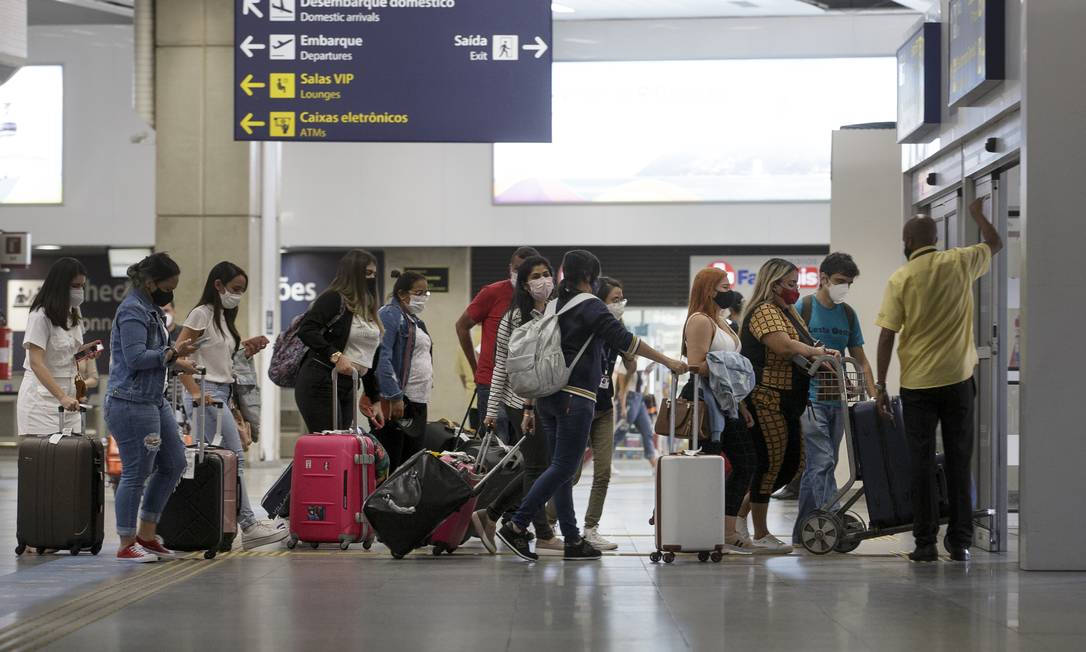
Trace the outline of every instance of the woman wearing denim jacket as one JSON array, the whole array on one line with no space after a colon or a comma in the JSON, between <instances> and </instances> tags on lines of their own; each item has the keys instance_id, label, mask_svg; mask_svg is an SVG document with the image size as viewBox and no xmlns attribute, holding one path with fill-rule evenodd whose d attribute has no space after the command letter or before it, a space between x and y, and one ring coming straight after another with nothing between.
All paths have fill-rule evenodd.
<instances>
[{"instance_id":1,"label":"woman wearing denim jacket","mask_svg":"<svg viewBox=\"0 0 1086 652\"><path fill-rule=\"evenodd\" d=\"M165 548L156 533L158 520L169 497L177 485L186 466L184 447L172 409L165 399L164 390L168 368L173 366L186 373L196 373L193 364L183 357L196 350L190 341L184 339L171 346L162 306L171 303L181 270L166 253L156 253L128 269L131 288L119 307L112 325L109 381L105 402L105 421L117 443L123 467L115 502L117 530L121 540L117 560L133 562L153 562L160 558L173 558L173 553Z\"/></svg>"},{"instance_id":2,"label":"woman wearing denim jacket","mask_svg":"<svg viewBox=\"0 0 1086 652\"><path fill-rule=\"evenodd\" d=\"M378 315L384 327L383 339L378 352L377 373L386 425L375 433L389 455L390 473L422 448L433 381L432 342L424 322L419 318L430 296L426 279L419 273L408 271L401 273L395 270L390 275L396 280L388 303L379 310Z\"/></svg>"}]
</instances>

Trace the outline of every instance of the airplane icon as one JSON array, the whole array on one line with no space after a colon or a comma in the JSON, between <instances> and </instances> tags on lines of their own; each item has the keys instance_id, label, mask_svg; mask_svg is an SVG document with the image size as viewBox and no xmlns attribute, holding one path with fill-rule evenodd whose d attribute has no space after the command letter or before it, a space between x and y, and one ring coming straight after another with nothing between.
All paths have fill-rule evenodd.
<instances>
[{"instance_id":1,"label":"airplane icon","mask_svg":"<svg viewBox=\"0 0 1086 652\"><path fill-rule=\"evenodd\" d=\"M294 60L296 57L296 36L292 34L270 34L269 39L270 48L268 57L272 60Z\"/></svg>"},{"instance_id":2,"label":"airplane icon","mask_svg":"<svg viewBox=\"0 0 1086 652\"><path fill-rule=\"evenodd\" d=\"M273 21L286 22L295 20L296 0L271 0L269 20Z\"/></svg>"}]
</instances>

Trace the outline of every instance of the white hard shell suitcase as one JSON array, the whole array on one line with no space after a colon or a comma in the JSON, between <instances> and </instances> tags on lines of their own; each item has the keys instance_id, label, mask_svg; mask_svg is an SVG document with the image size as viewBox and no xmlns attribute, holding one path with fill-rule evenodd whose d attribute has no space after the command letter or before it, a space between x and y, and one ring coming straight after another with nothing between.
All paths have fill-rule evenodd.
<instances>
[{"instance_id":1,"label":"white hard shell suitcase","mask_svg":"<svg viewBox=\"0 0 1086 652\"><path fill-rule=\"evenodd\" d=\"M700 455L693 451L675 453L675 410L669 420L668 454L659 459L656 474L655 542L657 550L650 555L651 562L673 563L676 553L698 553L699 560L719 562L722 558L725 541L724 521L725 515L725 465L723 457L716 455ZM697 409L701 378L694 374L693 433L700 432L700 416ZM671 396L676 397L678 393L678 375L672 375Z\"/></svg>"}]
</instances>

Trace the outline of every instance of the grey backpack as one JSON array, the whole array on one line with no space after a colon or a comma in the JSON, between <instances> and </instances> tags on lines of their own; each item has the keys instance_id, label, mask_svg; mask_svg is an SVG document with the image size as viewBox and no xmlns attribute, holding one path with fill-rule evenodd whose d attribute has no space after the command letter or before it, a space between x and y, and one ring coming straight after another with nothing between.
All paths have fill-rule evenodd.
<instances>
[{"instance_id":1,"label":"grey backpack","mask_svg":"<svg viewBox=\"0 0 1086 652\"><path fill-rule=\"evenodd\" d=\"M595 336L590 335L570 365L566 365L562 347L562 340L559 323L559 317L587 300L600 300L592 293L582 293L571 299L560 312L556 310L556 301L549 302L542 318L533 320L516 328L510 336L508 358L506 362L507 380L510 388L517 396L528 399L535 399L554 394L567 385L571 372Z\"/></svg>"}]
</instances>

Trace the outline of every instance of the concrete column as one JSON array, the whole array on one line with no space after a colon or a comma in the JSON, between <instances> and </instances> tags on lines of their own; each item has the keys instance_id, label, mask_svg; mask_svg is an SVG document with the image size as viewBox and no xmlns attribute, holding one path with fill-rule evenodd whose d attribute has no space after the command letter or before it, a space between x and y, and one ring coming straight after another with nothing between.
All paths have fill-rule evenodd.
<instances>
[{"instance_id":1,"label":"concrete column","mask_svg":"<svg viewBox=\"0 0 1086 652\"><path fill-rule=\"evenodd\" d=\"M1020 565L1026 570L1086 570L1086 520L1080 517L1079 500L1086 491L1086 480L1081 467L1086 455L1086 429L1081 408L1086 349L1082 344L1081 326L1086 320L1086 305L1082 301L1082 215L1086 200L1086 187L1081 178L1082 151L1086 151L1086 132L1081 121L1086 114L1086 87L1082 83L1082 62L1086 60L1086 40L1081 37L1086 21L1086 4L1080 0L1023 0L1022 5L1023 28L1022 149L1022 295L1021 345L1021 458Z\"/></svg>"},{"instance_id":2,"label":"concrete column","mask_svg":"<svg viewBox=\"0 0 1086 652\"><path fill-rule=\"evenodd\" d=\"M878 330L875 324L888 277L903 263L901 236L902 185L900 148L897 144L894 129L850 129L834 131L832 139L831 250L849 253L856 261L861 272L846 301L856 310L866 342L865 349L872 366L876 371ZM889 392L898 392L899 372L898 361L895 355L887 378ZM837 467L838 483L842 483L848 476L845 447L841 446L841 462Z\"/></svg>"},{"instance_id":3,"label":"concrete column","mask_svg":"<svg viewBox=\"0 0 1086 652\"><path fill-rule=\"evenodd\" d=\"M229 260L245 268L250 277L249 291L242 309L248 315L247 303L260 301L259 239L259 195L250 192L255 184L249 144L233 142L233 0L157 0L155 22L157 144L156 187L156 250L168 251L182 267L181 283L176 293L176 305L181 316L191 309L198 297L210 267L222 260ZM245 334L252 333L250 319L239 319L238 328Z\"/></svg>"}]
</instances>

